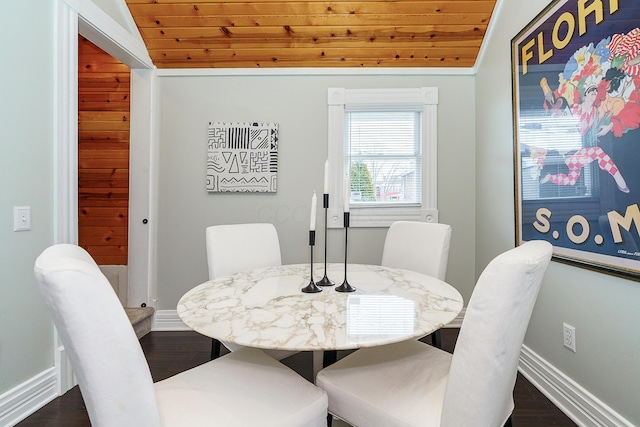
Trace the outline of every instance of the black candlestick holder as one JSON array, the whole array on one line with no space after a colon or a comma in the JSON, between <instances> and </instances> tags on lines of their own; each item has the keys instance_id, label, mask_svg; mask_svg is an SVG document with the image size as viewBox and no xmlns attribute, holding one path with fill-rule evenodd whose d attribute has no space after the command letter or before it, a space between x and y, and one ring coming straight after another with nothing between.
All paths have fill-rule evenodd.
<instances>
[{"instance_id":1,"label":"black candlestick holder","mask_svg":"<svg viewBox=\"0 0 640 427\"><path fill-rule=\"evenodd\" d=\"M310 258L310 282L306 287L302 288L302 292L307 293L317 293L322 291L322 288L318 287L313 280L313 250L315 243L315 230L310 230L309 233Z\"/></svg>"},{"instance_id":2,"label":"black candlestick holder","mask_svg":"<svg viewBox=\"0 0 640 427\"><path fill-rule=\"evenodd\" d=\"M357 289L348 283L347 276L347 265L348 243L348 238L349 218L350 212L344 212L344 217L345 239L345 247L344 254L345 258L344 265L344 279L343 283L339 286L335 288L336 291L341 292L353 292Z\"/></svg>"},{"instance_id":3,"label":"black candlestick holder","mask_svg":"<svg viewBox=\"0 0 640 427\"><path fill-rule=\"evenodd\" d=\"M329 194L324 193L323 198L323 205L325 217L325 223L324 221L325 231L324 254L324 275L322 279L316 283L321 286L331 286L335 285L335 282L329 279L327 275L327 219L327 215L329 204Z\"/></svg>"}]
</instances>

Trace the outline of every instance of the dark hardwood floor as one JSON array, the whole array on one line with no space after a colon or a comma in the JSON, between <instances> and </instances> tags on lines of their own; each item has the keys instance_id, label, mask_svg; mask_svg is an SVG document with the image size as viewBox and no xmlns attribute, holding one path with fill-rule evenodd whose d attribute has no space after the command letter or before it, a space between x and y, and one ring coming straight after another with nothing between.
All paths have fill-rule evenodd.
<instances>
[{"instance_id":1,"label":"dark hardwood floor","mask_svg":"<svg viewBox=\"0 0 640 427\"><path fill-rule=\"evenodd\" d=\"M148 361L154 381L158 381L205 362L209 360L211 340L194 332L151 332L140 341ZM541 393L519 373L514 393L515 409L513 416L513 427L577 426ZM77 385L64 395L57 398L18 424L19 427L82 427L91 426ZM307 351L290 356L282 361L309 380L312 376L312 355ZM458 329L442 329L442 348L452 352L457 337ZM339 352L339 358L348 352Z\"/></svg>"}]
</instances>

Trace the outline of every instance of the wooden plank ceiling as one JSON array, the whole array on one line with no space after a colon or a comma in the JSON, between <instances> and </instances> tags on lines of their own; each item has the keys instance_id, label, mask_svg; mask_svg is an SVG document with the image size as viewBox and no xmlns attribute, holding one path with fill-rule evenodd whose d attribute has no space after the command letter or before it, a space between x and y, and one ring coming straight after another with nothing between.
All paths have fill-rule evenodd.
<instances>
[{"instance_id":1,"label":"wooden plank ceiling","mask_svg":"<svg viewBox=\"0 0 640 427\"><path fill-rule=\"evenodd\" d=\"M154 63L158 68L249 68L306 67L470 67L474 65L494 7L497 0L422 0L319 1L281 0L252 2L236 0L125 0L145 42Z\"/></svg>"}]
</instances>

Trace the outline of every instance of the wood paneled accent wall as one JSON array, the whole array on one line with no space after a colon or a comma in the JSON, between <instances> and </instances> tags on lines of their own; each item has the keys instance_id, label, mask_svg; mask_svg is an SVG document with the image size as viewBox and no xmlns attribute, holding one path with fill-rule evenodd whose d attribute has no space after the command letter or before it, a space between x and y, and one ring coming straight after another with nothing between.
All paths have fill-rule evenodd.
<instances>
[{"instance_id":1,"label":"wood paneled accent wall","mask_svg":"<svg viewBox=\"0 0 640 427\"><path fill-rule=\"evenodd\" d=\"M79 35L78 94L78 139L79 143L78 174L79 244L89 252L99 265L126 265L128 257L128 210L129 188L129 162L130 72L129 68L84 38Z\"/></svg>"}]
</instances>

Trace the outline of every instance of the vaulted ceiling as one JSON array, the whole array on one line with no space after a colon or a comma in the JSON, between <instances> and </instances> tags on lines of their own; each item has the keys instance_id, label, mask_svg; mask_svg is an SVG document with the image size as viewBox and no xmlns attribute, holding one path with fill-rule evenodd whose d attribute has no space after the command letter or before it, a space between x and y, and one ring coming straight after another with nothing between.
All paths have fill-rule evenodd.
<instances>
[{"instance_id":1,"label":"vaulted ceiling","mask_svg":"<svg viewBox=\"0 0 640 427\"><path fill-rule=\"evenodd\" d=\"M470 67L474 65L497 0L398 0L334 1L267 0L250 2L237 0L125 0L145 42L154 64L159 68L254 68L301 67Z\"/></svg>"}]
</instances>

